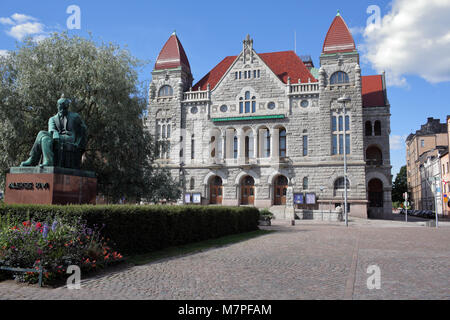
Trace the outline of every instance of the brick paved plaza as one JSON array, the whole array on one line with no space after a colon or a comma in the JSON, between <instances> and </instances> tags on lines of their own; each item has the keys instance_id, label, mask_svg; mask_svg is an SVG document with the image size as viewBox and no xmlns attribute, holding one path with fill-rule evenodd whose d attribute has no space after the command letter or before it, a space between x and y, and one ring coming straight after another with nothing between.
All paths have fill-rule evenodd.
<instances>
[{"instance_id":1,"label":"brick paved plaza","mask_svg":"<svg viewBox=\"0 0 450 320\"><path fill-rule=\"evenodd\" d=\"M413 222L406 225L402 222L369 220L355 220L346 228L340 223L333 224L320 222L299 222L293 227L285 221L273 221L273 226L264 228L275 232L238 243L193 254L153 262L145 265L126 268L82 281L82 290L69 290L64 287L53 289L17 284L13 281L0 282L0 299L275 299L450 299L450 227L444 223L439 229L421 226ZM366 280L370 276L366 272L369 265L378 265L381 270L381 289L367 290Z\"/></svg>"}]
</instances>

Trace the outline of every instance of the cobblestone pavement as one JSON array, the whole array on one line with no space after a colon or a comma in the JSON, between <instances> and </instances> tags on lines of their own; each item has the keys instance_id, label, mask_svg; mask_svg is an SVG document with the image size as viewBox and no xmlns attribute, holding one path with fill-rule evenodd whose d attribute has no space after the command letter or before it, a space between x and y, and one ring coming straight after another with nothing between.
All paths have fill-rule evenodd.
<instances>
[{"instance_id":1,"label":"cobblestone pavement","mask_svg":"<svg viewBox=\"0 0 450 320\"><path fill-rule=\"evenodd\" d=\"M81 290L69 290L64 287L53 289L17 284L13 281L0 282L0 299L238 299L289 299L450 299L450 226L443 226L439 229L395 221L363 220L351 219L348 229L341 223L334 223L297 221L295 227L284 221L274 221L272 226L263 228L276 232L238 243L193 254L156 261L145 265L126 268L83 280ZM381 271L381 289L367 289L368 265L378 265Z\"/></svg>"}]
</instances>

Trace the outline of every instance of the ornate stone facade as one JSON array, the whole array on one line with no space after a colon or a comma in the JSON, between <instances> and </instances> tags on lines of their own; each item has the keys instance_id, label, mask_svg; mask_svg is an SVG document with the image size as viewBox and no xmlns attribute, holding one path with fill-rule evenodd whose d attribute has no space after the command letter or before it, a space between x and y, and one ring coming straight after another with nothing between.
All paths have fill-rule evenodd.
<instances>
[{"instance_id":1,"label":"ornate stone facade","mask_svg":"<svg viewBox=\"0 0 450 320\"><path fill-rule=\"evenodd\" d=\"M258 207L291 206L294 193L315 194L316 202L303 208L328 211L343 203L344 146L347 142L347 167L349 215L364 217L380 216L391 213L391 172L389 148L390 118L390 107L386 97L384 75L367 77L361 76L358 53L354 47L343 50L331 51L335 25L345 23L338 15L330 28L320 59L321 69L315 69L311 61L304 62L292 51L258 54L253 47L253 40L248 36L243 42L243 48L239 55L226 58L193 87L189 63L179 40L175 34L171 36L161 52L152 75L147 123L149 129L161 143L161 159L157 162L171 169L172 175L184 181L184 193L201 193L203 204L252 205ZM345 94L350 99L343 114L343 105L336 101ZM178 62L175 66L164 68L159 60ZM372 129L368 133L369 122Z\"/></svg>"}]
</instances>

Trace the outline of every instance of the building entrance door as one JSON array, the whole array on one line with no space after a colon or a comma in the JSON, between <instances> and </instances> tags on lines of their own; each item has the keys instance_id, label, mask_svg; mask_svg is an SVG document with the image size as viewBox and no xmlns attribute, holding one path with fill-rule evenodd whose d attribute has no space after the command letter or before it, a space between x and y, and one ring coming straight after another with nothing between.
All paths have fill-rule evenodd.
<instances>
[{"instance_id":1,"label":"building entrance door","mask_svg":"<svg viewBox=\"0 0 450 320\"><path fill-rule=\"evenodd\" d=\"M216 176L212 181L210 185L210 204L222 204L223 195L223 191L222 180L220 177Z\"/></svg>"},{"instance_id":2,"label":"building entrance door","mask_svg":"<svg viewBox=\"0 0 450 320\"><path fill-rule=\"evenodd\" d=\"M286 203L286 196L288 185L288 181L286 177L281 175L276 178L274 186L274 205L285 205Z\"/></svg>"},{"instance_id":3,"label":"building entrance door","mask_svg":"<svg viewBox=\"0 0 450 320\"><path fill-rule=\"evenodd\" d=\"M254 180L251 176L247 176L242 180L241 185L241 205L253 205L254 203Z\"/></svg>"}]
</instances>

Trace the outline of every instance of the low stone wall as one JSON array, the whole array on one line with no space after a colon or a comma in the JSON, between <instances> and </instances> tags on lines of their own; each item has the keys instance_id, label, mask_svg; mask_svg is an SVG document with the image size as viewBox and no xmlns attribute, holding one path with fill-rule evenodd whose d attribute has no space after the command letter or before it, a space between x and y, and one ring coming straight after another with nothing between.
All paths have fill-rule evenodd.
<instances>
[{"instance_id":1,"label":"low stone wall","mask_svg":"<svg viewBox=\"0 0 450 320\"><path fill-rule=\"evenodd\" d=\"M302 210L296 209L295 211L295 215L296 219L305 220L312 220L333 221L343 221L343 216L341 212L339 211L331 211L313 210Z\"/></svg>"}]
</instances>

